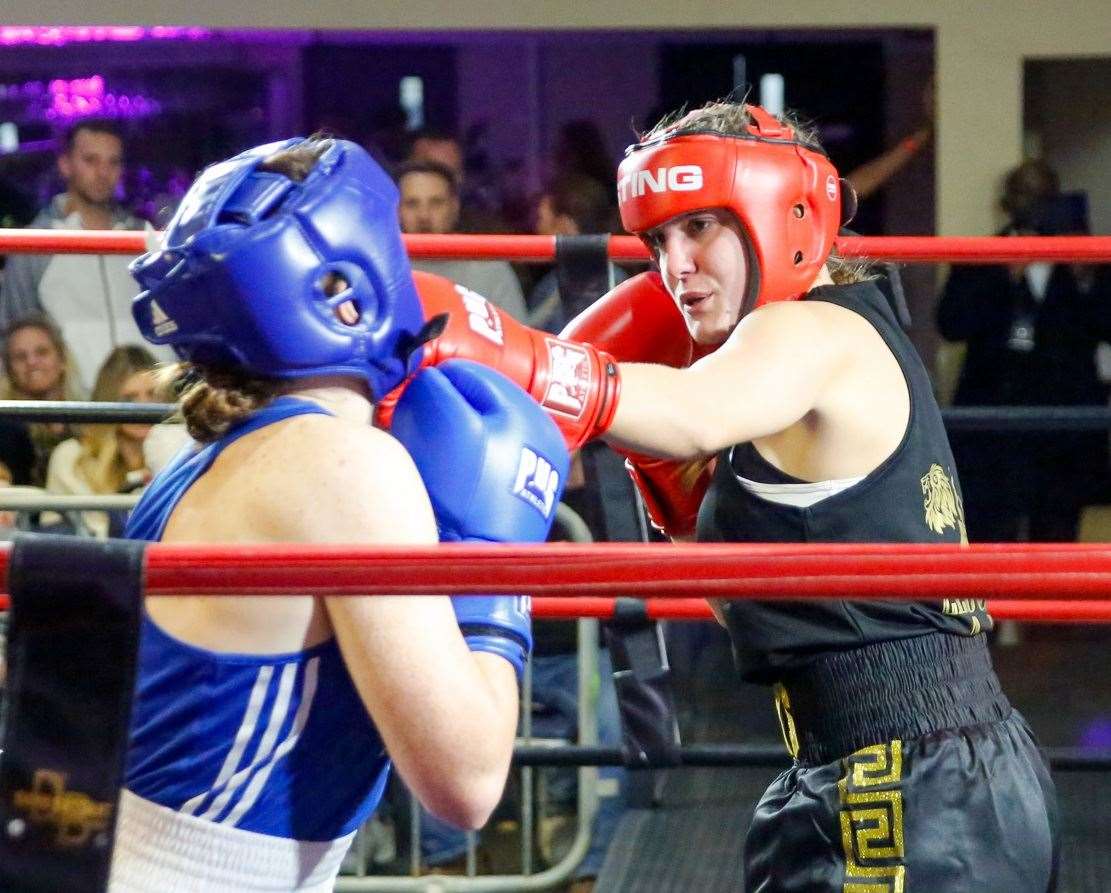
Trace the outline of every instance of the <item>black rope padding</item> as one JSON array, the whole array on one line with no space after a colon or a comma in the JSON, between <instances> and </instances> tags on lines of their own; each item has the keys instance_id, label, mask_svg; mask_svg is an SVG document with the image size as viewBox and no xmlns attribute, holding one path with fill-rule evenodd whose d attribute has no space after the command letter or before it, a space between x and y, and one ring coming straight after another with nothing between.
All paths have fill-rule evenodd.
<instances>
[{"instance_id":1,"label":"black rope padding","mask_svg":"<svg viewBox=\"0 0 1111 893\"><path fill-rule=\"evenodd\" d=\"M629 766L639 768L674 765L680 744L679 729L674 699L672 671L668 663L660 629L655 622L645 619L638 622L609 622L602 625L611 658L622 731L622 739Z\"/></svg>"},{"instance_id":2,"label":"black rope padding","mask_svg":"<svg viewBox=\"0 0 1111 893\"><path fill-rule=\"evenodd\" d=\"M577 236L556 236L555 263L560 301L566 319L571 319L596 301L609 290L611 280L608 253L609 235L581 235Z\"/></svg>"},{"instance_id":3,"label":"black rope padding","mask_svg":"<svg viewBox=\"0 0 1111 893\"><path fill-rule=\"evenodd\" d=\"M70 401L0 401L0 418L18 421L41 422L90 423L101 422L159 423L172 416L178 409L176 404Z\"/></svg>"},{"instance_id":4,"label":"black rope padding","mask_svg":"<svg viewBox=\"0 0 1111 893\"><path fill-rule=\"evenodd\" d=\"M1064 407L1042 406L1033 407L1013 406L992 407L951 407L942 410L942 417L948 431L1099 431L1111 429L1111 408L1103 406L1068 406Z\"/></svg>"},{"instance_id":5,"label":"black rope padding","mask_svg":"<svg viewBox=\"0 0 1111 893\"><path fill-rule=\"evenodd\" d=\"M620 625L624 624L635 626L648 623L650 618L647 609L647 603L642 599L626 597L619 597L615 599L612 618L607 622Z\"/></svg>"},{"instance_id":6,"label":"black rope padding","mask_svg":"<svg viewBox=\"0 0 1111 893\"><path fill-rule=\"evenodd\" d=\"M951 407L942 410L943 420L948 431L1099 431L1111 429L1111 407L1095 406L1003 406ZM33 422L100 423L158 423L166 420L178 412L177 404L145 404L69 401L0 401L0 419Z\"/></svg>"},{"instance_id":7,"label":"black rope padding","mask_svg":"<svg viewBox=\"0 0 1111 893\"><path fill-rule=\"evenodd\" d=\"M1095 431L1111 429L1111 407L1096 406L1022 406L950 407L942 410L942 416L948 431L984 430L997 431ZM0 401L0 418L18 421L85 423L155 423L163 421L175 414L178 408L176 404L143 404L71 401Z\"/></svg>"},{"instance_id":8,"label":"black rope padding","mask_svg":"<svg viewBox=\"0 0 1111 893\"><path fill-rule=\"evenodd\" d=\"M782 746L763 746L736 744L704 744L683 746L677 750L678 763L659 764L655 768L669 768L675 765L691 767L744 767L778 769L791 765L791 759ZM645 764L638 758L632 761L627 751L614 747L567 745L554 746L540 745L519 745L514 749L513 762L516 766L631 766L645 769ZM1111 749L1059 748L1042 748L1054 771L1111 771Z\"/></svg>"}]
</instances>

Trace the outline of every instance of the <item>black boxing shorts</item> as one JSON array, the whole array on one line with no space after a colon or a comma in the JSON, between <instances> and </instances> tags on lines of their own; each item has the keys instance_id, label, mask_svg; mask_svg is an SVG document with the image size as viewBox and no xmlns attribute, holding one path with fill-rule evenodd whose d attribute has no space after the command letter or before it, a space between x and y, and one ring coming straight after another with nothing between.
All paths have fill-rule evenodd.
<instances>
[{"instance_id":1,"label":"black boxing shorts","mask_svg":"<svg viewBox=\"0 0 1111 893\"><path fill-rule=\"evenodd\" d=\"M756 893L1044 893L1055 890L1059 849L1059 823L1055 791L1047 765L1026 722L1003 697L982 641L939 634L840 653L786 680L777 689L777 709L796 764L773 781L756 808L745 845L745 891Z\"/></svg>"}]
</instances>

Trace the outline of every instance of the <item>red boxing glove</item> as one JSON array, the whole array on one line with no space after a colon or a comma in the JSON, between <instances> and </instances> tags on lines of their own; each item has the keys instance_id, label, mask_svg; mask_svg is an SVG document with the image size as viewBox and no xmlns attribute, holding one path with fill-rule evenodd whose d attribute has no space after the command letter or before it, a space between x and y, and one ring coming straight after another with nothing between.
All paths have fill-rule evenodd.
<instances>
[{"instance_id":1,"label":"red boxing glove","mask_svg":"<svg viewBox=\"0 0 1111 893\"><path fill-rule=\"evenodd\" d=\"M572 320L561 333L562 338L589 342L608 350L617 361L655 363L681 368L688 366L704 352L691 338L681 313L656 272L646 272L620 284ZM626 458L626 466L644 501L653 526L672 538L694 533L698 511L712 478L715 457L704 457L692 460L672 460L656 458L620 448L614 448Z\"/></svg>"},{"instance_id":2,"label":"red boxing glove","mask_svg":"<svg viewBox=\"0 0 1111 893\"><path fill-rule=\"evenodd\" d=\"M570 451L607 430L615 413L620 387L618 368L611 356L588 345L570 342L520 324L481 296L440 276L414 271L413 276L427 321L446 314L446 323L441 333L424 345L420 367L435 366L451 358L471 359L503 374L527 391L551 416L560 429ZM376 421L383 427L388 427L397 398L405 386L405 382L377 404Z\"/></svg>"},{"instance_id":3,"label":"red boxing glove","mask_svg":"<svg viewBox=\"0 0 1111 893\"><path fill-rule=\"evenodd\" d=\"M699 509L711 482L717 457L704 457L692 460L670 460L648 456L631 451L617 449L626 456L625 465L644 502L649 519L654 527L669 537L689 536L695 532Z\"/></svg>"}]
</instances>

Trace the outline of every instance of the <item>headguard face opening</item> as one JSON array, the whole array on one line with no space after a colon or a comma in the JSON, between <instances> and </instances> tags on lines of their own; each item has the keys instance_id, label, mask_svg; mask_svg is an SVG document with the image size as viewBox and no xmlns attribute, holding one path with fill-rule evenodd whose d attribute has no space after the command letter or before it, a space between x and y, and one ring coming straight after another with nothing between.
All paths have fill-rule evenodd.
<instances>
[{"instance_id":1,"label":"headguard face opening","mask_svg":"<svg viewBox=\"0 0 1111 893\"><path fill-rule=\"evenodd\" d=\"M258 169L262 162L279 151L297 147L305 141L297 139L260 146L206 169L193 184L164 233L163 247L137 258L129 268L143 290L133 301L132 312L145 339L172 346L181 359L208 366L240 368L264 377L291 378L323 374L356 375L368 381L376 398L385 395L416 368L415 339L424 321L397 219L398 192L392 181L361 147L347 141L331 140L303 181L297 182L284 175ZM327 285L338 277L349 286L335 295Z\"/></svg>"},{"instance_id":2,"label":"headguard face opening","mask_svg":"<svg viewBox=\"0 0 1111 893\"><path fill-rule=\"evenodd\" d=\"M799 140L794 131L758 106L746 106L751 119L746 133L725 134L680 126L651 141L629 147L618 171L618 202L623 226L631 233L642 235L679 215L720 207L732 213L742 226L754 265L742 312L769 302L800 297L814 282L831 251L841 222L841 182L835 168L817 147Z\"/></svg>"}]
</instances>

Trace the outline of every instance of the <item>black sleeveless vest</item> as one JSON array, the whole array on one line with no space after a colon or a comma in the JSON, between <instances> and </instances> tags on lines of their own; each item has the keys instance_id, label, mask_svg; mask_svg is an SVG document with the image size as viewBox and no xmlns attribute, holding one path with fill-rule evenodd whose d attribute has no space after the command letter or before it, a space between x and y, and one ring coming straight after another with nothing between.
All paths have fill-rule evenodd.
<instances>
[{"instance_id":1,"label":"black sleeveless vest","mask_svg":"<svg viewBox=\"0 0 1111 893\"><path fill-rule=\"evenodd\" d=\"M751 443L738 444L719 454L715 475L698 515L697 540L705 542L893 542L966 543L962 497L954 462L927 372L876 286L868 282L845 286L822 286L810 292L805 299L840 305L864 317L877 331L899 363L909 387L910 417L902 442L886 460L857 484L806 509L776 504L747 492L736 477L768 483L799 483L762 458ZM805 666L825 653L941 632L964 636L977 635L993 626L983 601L947 598L942 591L930 602L830 601L786 602L728 601L725 614L737 664L745 679L773 684L788 670Z\"/></svg>"}]
</instances>

